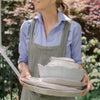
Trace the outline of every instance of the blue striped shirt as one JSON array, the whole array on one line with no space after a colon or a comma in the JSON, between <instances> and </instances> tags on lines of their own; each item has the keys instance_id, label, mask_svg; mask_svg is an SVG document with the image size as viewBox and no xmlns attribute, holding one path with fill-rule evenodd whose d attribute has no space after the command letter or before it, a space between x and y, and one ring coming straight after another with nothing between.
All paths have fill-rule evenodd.
<instances>
[{"instance_id":1,"label":"blue striped shirt","mask_svg":"<svg viewBox=\"0 0 100 100\"><path fill-rule=\"evenodd\" d=\"M63 31L64 26L64 22L66 21L70 21L70 18L69 18L61 12L59 10L58 13L58 20L59 20L58 22L49 33L47 38L46 40L45 30L44 32L44 27L41 15L41 13L33 18L36 19L37 19L34 31L34 42L40 45L45 46L55 46L60 44ZM75 21L72 21L69 33L68 41L66 45L67 49L66 53L66 57L74 59L76 63L81 64L82 64L81 51L81 34L82 36L81 28L80 24ZM18 63L22 62L26 62L24 63L28 64L28 46L30 31L30 27L32 19L30 20L28 20L24 22L21 26L20 31L20 38L19 47L19 51L20 57L19 55Z\"/></svg>"}]
</instances>

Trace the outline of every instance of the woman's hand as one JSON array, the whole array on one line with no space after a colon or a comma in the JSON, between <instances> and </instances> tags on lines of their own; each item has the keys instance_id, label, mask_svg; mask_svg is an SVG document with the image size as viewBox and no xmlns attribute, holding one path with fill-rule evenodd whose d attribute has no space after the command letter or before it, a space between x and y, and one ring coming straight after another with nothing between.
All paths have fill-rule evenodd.
<instances>
[{"instance_id":1,"label":"woman's hand","mask_svg":"<svg viewBox=\"0 0 100 100\"><path fill-rule=\"evenodd\" d=\"M83 78L81 82L85 83L87 87L85 91L80 95L80 97L84 96L88 91L89 93L89 91L91 88L91 83L90 83L88 75L85 73ZM79 69L83 69L81 65L80 65Z\"/></svg>"},{"instance_id":2,"label":"woman's hand","mask_svg":"<svg viewBox=\"0 0 100 100\"><path fill-rule=\"evenodd\" d=\"M24 86L24 88L26 88L24 84L21 79L21 78L30 77L31 77L31 75L29 71L29 66L27 65L23 62L21 62L18 66L18 68L20 72L21 73L19 77L19 81L22 86Z\"/></svg>"},{"instance_id":3,"label":"woman's hand","mask_svg":"<svg viewBox=\"0 0 100 100\"><path fill-rule=\"evenodd\" d=\"M91 88L91 83L90 83L88 75L87 76L86 72L81 82L85 83L87 87L85 91L80 95L80 97L84 96L88 91L89 93L89 91Z\"/></svg>"}]
</instances>

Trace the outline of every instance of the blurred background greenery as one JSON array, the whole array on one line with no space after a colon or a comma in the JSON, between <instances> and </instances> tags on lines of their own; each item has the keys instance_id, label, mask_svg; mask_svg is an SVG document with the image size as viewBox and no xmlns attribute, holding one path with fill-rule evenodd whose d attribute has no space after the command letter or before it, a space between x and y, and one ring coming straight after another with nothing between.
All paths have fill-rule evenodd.
<instances>
[{"instance_id":1,"label":"blurred background greenery","mask_svg":"<svg viewBox=\"0 0 100 100\"><path fill-rule=\"evenodd\" d=\"M76 100L100 100L100 1L98 0L66 0L70 6L70 17L74 20L78 22L82 27L82 47L81 45L82 53L82 65L86 70L92 84L92 89L83 97L76 97ZM16 67L17 67L18 53L18 46L20 31L20 27L22 23L26 20L31 19L36 15L39 13L34 12L34 6L32 2L29 2L29 0L25 1L21 0L2 0L1 2L2 6L1 10L2 12L1 17L2 15L2 44L5 48L7 52L7 54ZM8 65L8 64L5 63L5 67L1 66L0 67L0 72L2 72L4 69L6 73L5 74L4 83L2 81L3 78L2 73L0 75L0 84L6 84L5 85L5 91L4 95L3 92L2 85L0 85L0 100L3 100L3 97L5 98L4 100L11 100L10 92L12 92L12 100L18 100L18 91L19 93L18 85L18 81L16 75L12 72L10 72L11 70ZM11 74L13 83L12 84L13 87L11 89L10 81L8 77L10 77ZM1 57L0 59L0 65L4 64L3 63L3 59Z\"/></svg>"}]
</instances>

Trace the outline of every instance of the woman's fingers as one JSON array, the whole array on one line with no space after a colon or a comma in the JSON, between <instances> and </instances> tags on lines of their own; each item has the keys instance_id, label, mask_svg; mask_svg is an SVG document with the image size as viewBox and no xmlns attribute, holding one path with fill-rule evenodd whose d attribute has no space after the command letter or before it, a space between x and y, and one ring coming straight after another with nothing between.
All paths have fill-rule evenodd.
<instances>
[{"instance_id":1,"label":"woman's fingers","mask_svg":"<svg viewBox=\"0 0 100 100\"><path fill-rule=\"evenodd\" d=\"M28 89L24 84L21 79L20 77L19 80L19 81L22 86L26 89L28 90Z\"/></svg>"},{"instance_id":2,"label":"woman's fingers","mask_svg":"<svg viewBox=\"0 0 100 100\"><path fill-rule=\"evenodd\" d=\"M88 78L87 74L85 74L81 82L85 83L87 86L86 90L80 95L80 97L84 96L91 88L91 84L89 80L89 76Z\"/></svg>"},{"instance_id":3,"label":"woman's fingers","mask_svg":"<svg viewBox=\"0 0 100 100\"><path fill-rule=\"evenodd\" d=\"M24 85L24 84L21 79L21 78L25 78L20 75L19 80L20 84L23 85Z\"/></svg>"},{"instance_id":4,"label":"woman's fingers","mask_svg":"<svg viewBox=\"0 0 100 100\"><path fill-rule=\"evenodd\" d=\"M89 93L90 88L91 90L91 86L90 81L87 85L87 89L80 95L80 97L84 96L88 91Z\"/></svg>"},{"instance_id":5,"label":"woman's fingers","mask_svg":"<svg viewBox=\"0 0 100 100\"><path fill-rule=\"evenodd\" d=\"M23 80L22 82L21 78L30 77L31 77L31 74L28 72L22 72L20 76L19 77L19 81L21 85L24 85Z\"/></svg>"},{"instance_id":6,"label":"woman's fingers","mask_svg":"<svg viewBox=\"0 0 100 100\"><path fill-rule=\"evenodd\" d=\"M28 72L24 75L27 75L24 77L32 77L30 73Z\"/></svg>"}]
</instances>

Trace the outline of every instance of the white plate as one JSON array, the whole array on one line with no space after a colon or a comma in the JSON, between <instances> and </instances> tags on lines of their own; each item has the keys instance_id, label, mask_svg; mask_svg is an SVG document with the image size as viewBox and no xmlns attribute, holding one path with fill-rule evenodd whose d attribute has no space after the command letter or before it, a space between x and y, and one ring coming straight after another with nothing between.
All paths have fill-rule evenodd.
<instances>
[{"instance_id":1,"label":"white plate","mask_svg":"<svg viewBox=\"0 0 100 100\"><path fill-rule=\"evenodd\" d=\"M67 86L78 87L84 87L86 84L79 81L70 80L58 78L42 78L41 77L42 81L49 83L61 85Z\"/></svg>"},{"instance_id":2,"label":"white plate","mask_svg":"<svg viewBox=\"0 0 100 100\"><path fill-rule=\"evenodd\" d=\"M70 87L72 86L68 87L70 86L65 86L56 84L48 83L41 80L41 78L32 78L26 79L28 78L22 78L22 81L28 84L37 86L41 87L54 89L58 90L69 91L79 91L83 88L81 87L77 89L77 87Z\"/></svg>"},{"instance_id":3,"label":"white plate","mask_svg":"<svg viewBox=\"0 0 100 100\"><path fill-rule=\"evenodd\" d=\"M50 60L59 60L57 61L62 60L73 62L76 62L72 59L67 57L51 57Z\"/></svg>"},{"instance_id":4,"label":"white plate","mask_svg":"<svg viewBox=\"0 0 100 100\"><path fill-rule=\"evenodd\" d=\"M83 90L79 91L67 91L57 90L46 88L44 88L36 86L30 85L26 83L24 83L24 84L28 89L37 93L38 93L51 96L65 97L71 97L80 96L82 94Z\"/></svg>"}]
</instances>

